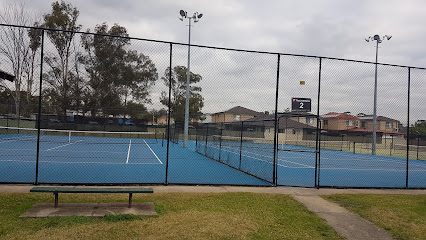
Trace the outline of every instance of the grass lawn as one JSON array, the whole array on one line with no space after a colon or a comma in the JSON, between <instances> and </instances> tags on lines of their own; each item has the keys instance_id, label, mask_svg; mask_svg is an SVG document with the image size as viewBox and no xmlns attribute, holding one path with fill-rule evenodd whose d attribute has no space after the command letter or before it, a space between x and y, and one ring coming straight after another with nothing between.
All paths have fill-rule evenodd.
<instances>
[{"instance_id":1,"label":"grass lawn","mask_svg":"<svg viewBox=\"0 0 426 240\"><path fill-rule=\"evenodd\" d=\"M390 232L395 239L425 239L426 235L426 195L390 195L344 194L342 195L337 195L323 196L324 199L330 200L355 213Z\"/></svg>"},{"instance_id":2,"label":"grass lawn","mask_svg":"<svg viewBox=\"0 0 426 240\"><path fill-rule=\"evenodd\" d=\"M19 218L20 215L37 203L53 202L53 194L28 193L26 194L0 194L0 239L129 239L275 239L341 239L333 229L302 205L289 196L285 195L244 193L156 193L148 195L140 194L134 195L134 202L154 202L158 216L144 216L124 215L100 217L60 217L38 218ZM122 194L61 194L60 203L99 202L126 202L126 197Z\"/></svg>"}]
</instances>

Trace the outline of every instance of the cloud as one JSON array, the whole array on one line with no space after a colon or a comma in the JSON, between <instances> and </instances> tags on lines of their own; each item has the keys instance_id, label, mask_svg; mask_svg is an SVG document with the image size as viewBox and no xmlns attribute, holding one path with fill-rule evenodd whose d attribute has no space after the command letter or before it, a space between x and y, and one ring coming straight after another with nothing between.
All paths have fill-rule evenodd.
<instances>
[{"instance_id":1,"label":"cloud","mask_svg":"<svg viewBox=\"0 0 426 240\"><path fill-rule=\"evenodd\" d=\"M80 22L87 28L93 29L96 24L107 22L110 26L116 23L126 27L132 37L187 43L188 39L188 21L178 21L178 13L181 8L191 14L197 11L204 14L203 18L191 28L191 43L218 47L352 59L375 62L375 42L366 43L364 39L375 34L388 34L393 36L390 41L385 41L379 45L379 62L422 67L426 67L426 46L423 41L426 36L424 28L426 2L419 0L408 1L390 0L366 1L312 0L286 1L223 0L213 1L201 0L179 1L167 0L163 1L153 0L138 1L128 0L70 0L72 4L80 10ZM202 75L204 79L200 82L206 102L204 112L222 111L238 105L262 111L275 109L275 95L277 56L272 54L259 54L193 47L191 53L191 70ZM374 64L322 59L321 105L322 113L329 111L344 111L372 113L372 99L374 79ZM280 69L279 110L290 107L290 97L309 97L313 99L312 109L316 109L318 90L319 58L307 58L282 55ZM407 68L380 67L379 77L380 83L378 101L380 105L379 113L403 121L406 113ZM145 53L154 61L161 77L168 66L169 48L167 44L132 41L132 48ZM413 119L426 119L424 97L426 79L424 70L416 70L412 97ZM173 45L173 66L187 64L187 47L183 45ZM50 2L41 0L25 0L26 5L44 14L50 10ZM156 99L165 87L160 80L154 89L153 96L154 106L161 106ZM298 84L300 80L306 80L305 87ZM4 3L11 0L0 0Z\"/></svg>"}]
</instances>

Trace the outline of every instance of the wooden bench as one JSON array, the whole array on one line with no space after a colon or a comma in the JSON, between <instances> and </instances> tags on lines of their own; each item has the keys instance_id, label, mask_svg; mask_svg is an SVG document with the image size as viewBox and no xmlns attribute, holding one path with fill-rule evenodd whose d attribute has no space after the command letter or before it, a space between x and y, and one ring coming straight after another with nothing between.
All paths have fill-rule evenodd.
<instances>
[{"instance_id":1,"label":"wooden bench","mask_svg":"<svg viewBox=\"0 0 426 240\"><path fill-rule=\"evenodd\" d=\"M153 189L151 188L92 188L94 187L88 188L81 188L59 187L34 187L29 191L31 192L44 193L53 193L55 196L55 208L59 207L58 206L58 194L61 193L107 193L111 194L122 193L128 193L129 195L129 202L128 207L130 208L132 204L132 194L135 193L153 193Z\"/></svg>"}]
</instances>

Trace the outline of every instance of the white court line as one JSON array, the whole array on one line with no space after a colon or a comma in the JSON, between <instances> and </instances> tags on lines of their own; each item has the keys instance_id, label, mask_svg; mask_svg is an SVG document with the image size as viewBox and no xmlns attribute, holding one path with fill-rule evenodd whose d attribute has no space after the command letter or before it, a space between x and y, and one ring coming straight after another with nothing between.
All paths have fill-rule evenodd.
<instances>
[{"instance_id":1,"label":"white court line","mask_svg":"<svg viewBox=\"0 0 426 240\"><path fill-rule=\"evenodd\" d=\"M129 146L127 154L126 164L128 164L129 158L131 147L131 140L130 138Z\"/></svg>"},{"instance_id":2,"label":"white court line","mask_svg":"<svg viewBox=\"0 0 426 240\"><path fill-rule=\"evenodd\" d=\"M74 142L76 143L70 143L66 144L56 147L45 150L45 151L49 151L60 148L70 145L83 141L81 140L79 141Z\"/></svg>"},{"instance_id":3,"label":"white court line","mask_svg":"<svg viewBox=\"0 0 426 240\"><path fill-rule=\"evenodd\" d=\"M162 162L151 148L145 140L143 140L148 147L157 159L160 163L160 164L164 164Z\"/></svg>"},{"instance_id":4,"label":"white court line","mask_svg":"<svg viewBox=\"0 0 426 240\"><path fill-rule=\"evenodd\" d=\"M0 143L14 142L24 140L24 141L27 140L36 140L37 138L32 136L31 137L27 137L23 138L24 137L9 138L9 139L5 141L1 141Z\"/></svg>"}]
</instances>

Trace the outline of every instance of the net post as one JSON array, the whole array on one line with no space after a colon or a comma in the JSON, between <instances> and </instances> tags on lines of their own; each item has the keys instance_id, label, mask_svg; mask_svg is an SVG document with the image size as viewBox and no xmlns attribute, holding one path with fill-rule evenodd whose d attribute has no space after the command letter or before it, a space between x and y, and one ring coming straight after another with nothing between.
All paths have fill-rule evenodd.
<instances>
[{"instance_id":1,"label":"net post","mask_svg":"<svg viewBox=\"0 0 426 240\"><path fill-rule=\"evenodd\" d=\"M222 140L223 130L224 124L222 121L220 130L219 143L219 160L221 163L221 154Z\"/></svg>"},{"instance_id":2,"label":"net post","mask_svg":"<svg viewBox=\"0 0 426 240\"><path fill-rule=\"evenodd\" d=\"M164 143L165 133L162 133L162 147L164 147Z\"/></svg>"},{"instance_id":3,"label":"net post","mask_svg":"<svg viewBox=\"0 0 426 240\"><path fill-rule=\"evenodd\" d=\"M196 149L195 147L196 151L197 153L198 151L198 138L199 130L199 126L198 124L196 131Z\"/></svg>"},{"instance_id":4,"label":"net post","mask_svg":"<svg viewBox=\"0 0 426 240\"><path fill-rule=\"evenodd\" d=\"M242 152L243 136L243 129L244 123L245 122L241 121L241 125L240 140L240 146L239 161L239 170L241 170L242 156Z\"/></svg>"},{"instance_id":5,"label":"net post","mask_svg":"<svg viewBox=\"0 0 426 240\"><path fill-rule=\"evenodd\" d=\"M209 123L207 123L206 132L205 146L205 150L204 154L207 155L207 151L208 137Z\"/></svg>"}]
</instances>

